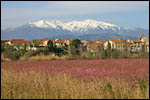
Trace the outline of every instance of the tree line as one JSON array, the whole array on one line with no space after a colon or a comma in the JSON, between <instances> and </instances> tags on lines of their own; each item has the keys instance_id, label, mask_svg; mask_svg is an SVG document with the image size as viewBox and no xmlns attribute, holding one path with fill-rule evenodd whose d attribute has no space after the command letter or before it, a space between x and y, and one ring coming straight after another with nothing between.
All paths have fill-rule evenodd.
<instances>
[{"instance_id":1,"label":"tree line","mask_svg":"<svg viewBox=\"0 0 150 100\"><path fill-rule=\"evenodd\" d=\"M121 51L115 49L111 49L111 45L108 41L108 46L105 50L103 44L98 45L98 51L100 51L95 53L87 51L87 47L82 45L81 41L78 39L73 39L69 45L66 45L61 47L57 47L52 41L48 41L47 46L46 45L43 49L35 50L36 51L30 50L26 50L27 44L24 45L23 48L19 48L22 45L20 44L9 45L7 44L1 43L1 56L2 54L4 58L8 58L12 60L17 60L21 57L30 57L42 54L46 56L46 55L53 54L54 54L59 57L66 55L70 58L68 59L99 59L116 58L134 58L149 57L149 53L145 52L145 48L143 47L142 46L142 50L138 51L139 52L133 53L131 52L126 49L125 49ZM39 45L37 41L35 40L33 40L32 43L28 44L29 45L35 47ZM15 48L16 46L17 48ZM2 59L2 56L1 57Z\"/></svg>"}]
</instances>

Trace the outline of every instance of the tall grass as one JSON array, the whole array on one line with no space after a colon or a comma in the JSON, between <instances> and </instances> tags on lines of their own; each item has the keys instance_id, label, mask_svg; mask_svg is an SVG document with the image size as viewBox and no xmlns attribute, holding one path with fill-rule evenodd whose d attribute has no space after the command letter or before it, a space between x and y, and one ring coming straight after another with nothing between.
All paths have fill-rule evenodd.
<instances>
[{"instance_id":1,"label":"tall grass","mask_svg":"<svg viewBox=\"0 0 150 100\"><path fill-rule=\"evenodd\" d=\"M11 59L4 57L4 55L5 54L1 53L1 61L13 61Z\"/></svg>"},{"instance_id":2,"label":"tall grass","mask_svg":"<svg viewBox=\"0 0 150 100\"><path fill-rule=\"evenodd\" d=\"M61 57L54 55L56 54L52 54L46 55L40 54L40 55L29 57L24 57L24 56L20 58L20 60L24 60L33 61L37 61L50 60L68 60L69 58L69 56L61 56Z\"/></svg>"},{"instance_id":3,"label":"tall grass","mask_svg":"<svg viewBox=\"0 0 150 100\"><path fill-rule=\"evenodd\" d=\"M62 73L59 74L55 76L47 75L41 72L29 71L31 72L16 72L15 73L13 69L2 69L1 78L1 98L4 99L55 99L110 99L108 98L115 99L148 99L149 97L149 82L147 81L142 81L138 80L134 85L135 86L130 85L128 81L124 80L114 80L110 81L109 79L107 80L102 80L95 78L94 79L87 82L80 80L75 77Z\"/></svg>"}]
</instances>

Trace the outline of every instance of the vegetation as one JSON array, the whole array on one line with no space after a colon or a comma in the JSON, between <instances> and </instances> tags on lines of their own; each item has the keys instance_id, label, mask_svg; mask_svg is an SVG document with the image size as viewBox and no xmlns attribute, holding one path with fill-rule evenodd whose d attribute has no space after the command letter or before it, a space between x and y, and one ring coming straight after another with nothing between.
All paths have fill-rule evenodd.
<instances>
[{"instance_id":1,"label":"vegetation","mask_svg":"<svg viewBox=\"0 0 150 100\"><path fill-rule=\"evenodd\" d=\"M87 82L80 80L77 78L64 73L61 73L55 76L47 75L43 73L39 72L32 71L28 72L20 72L14 73L14 70L10 69L8 70L2 69L1 88L1 99L149 99L149 81L141 80L137 80L133 87L128 81L120 79L116 80L112 80L106 79L108 80L103 80L96 78L93 79Z\"/></svg>"},{"instance_id":2,"label":"vegetation","mask_svg":"<svg viewBox=\"0 0 150 100\"><path fill-rule=\"evenodd\" d=\"M13 45L3 44L2 42L1 49L1 54L3 55L2 60L5 61L6 61L5 58L11 60L27 59L30 57L36 58L41 56L39 55L44 54L45 56L45 58L50 57L49 59L51 59L50 55L54 54L56 59L55 60L64 58L65 61L66 57L68 58L66 59L101 59L116 58L114 59L121 58L138 58L149 57L149 53L146 52L144 46L142 46L142 50L137 52L131 52L126 49L128 48L126 48L122 51L117 50L115 49L111 49L111 45L108 40L108 46L106 50L104 50L104 46L100 44L101 45L98 45L99 52L91 53L93 52L87 52L87 51L79 39L73 39L70 45L66 45L61 47L56 47L56 45L54 45L52 41L48 41L48 45L43 48L44 49L32 50L27 50L27 44L21 46L21 44L17 44ZM39 45L39 41L38 40L34 40L29 44L31 47L35 47ZM42 57L43 58L43 55ZM39 58L40 59L42 58Z\"/></svg>"}]
</instances>

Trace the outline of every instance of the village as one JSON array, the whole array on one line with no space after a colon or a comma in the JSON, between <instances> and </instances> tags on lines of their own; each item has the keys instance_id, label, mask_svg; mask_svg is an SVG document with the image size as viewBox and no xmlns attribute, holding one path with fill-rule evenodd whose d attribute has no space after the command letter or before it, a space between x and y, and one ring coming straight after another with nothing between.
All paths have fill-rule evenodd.
<instances>
[{"instance_id":1,"label":"village","mask_svg":"<svg viewBox=\"0 0 150 100\"><path fill-rule=\"evenodd\" d=\"M141 48L144 46L146 52L149 53L149 37L145 37L144 35L141 35L139 39L140 40L128 40L114 39L110 39L107 41L103 41L99 40L95 41L85 40L81 40L81 45L80 47L85 49L89 52L99 52L99 50L98 46L101 45L103 46L104 50L107 49L108 45L108 41L111 45L111 49L115 49L121 51L125 49L126 49L131 52L137 52L143 49ZM56 46L57 47L61 47L59 48L66 46L66 45L68 46L72 43L70 42L74 39L69 39L63 40L59 39L56 39L52 40L36 40L38 41L38 45L34 46L29 44L33 43L32 42L27 40L1 40L1 44L2 43L10 45L20 44L20 46L19 47L15 46L13 47L17 50L23 48L24 48L25 44L26 46L26 50L31 50L36 51L34 50L44 49L44 47L48 45L48 41L52 41L54 43L52 44Z\"/></svg>"}]
</instances>

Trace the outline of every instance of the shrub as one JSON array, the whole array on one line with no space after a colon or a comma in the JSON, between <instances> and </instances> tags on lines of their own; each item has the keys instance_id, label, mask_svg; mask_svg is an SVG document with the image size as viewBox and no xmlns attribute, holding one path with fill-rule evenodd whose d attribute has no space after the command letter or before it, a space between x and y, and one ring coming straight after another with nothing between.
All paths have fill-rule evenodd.
<instances>
[{"instance_id":1,"label":"shrub","mask_svg":"<svg viewBox=\"0 0 150 100\"><path fill-rule=\"evenodd\" d=\"M3 52L4 58L7 58L13 60L17 60L20 56L18 52L16 51L11 52L13 51L7 51L9 50Z\"/></svg>"},{"instance_id":2,"label":"shrub","mask_svg":"<svg viewBox=\"0 0 150 100\"><path fill-rule=\"evenodd\" d=\"M25 53L24 56L25 57L30 57L35 55L35 52L33 51L29 51Z\"/></svg>"},{"instance_id":3,"label":"shrub","mask_svg":"<svg viewBox=\"0 0 150 100\"><path fill-rule=\"evenodd\" d=\"M3 53L1 53L1 61L11 61L11 59L7 58L5 58Z\"/></svg>"}]
</instances>

